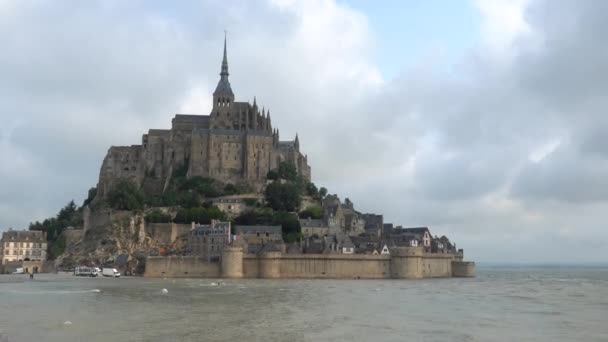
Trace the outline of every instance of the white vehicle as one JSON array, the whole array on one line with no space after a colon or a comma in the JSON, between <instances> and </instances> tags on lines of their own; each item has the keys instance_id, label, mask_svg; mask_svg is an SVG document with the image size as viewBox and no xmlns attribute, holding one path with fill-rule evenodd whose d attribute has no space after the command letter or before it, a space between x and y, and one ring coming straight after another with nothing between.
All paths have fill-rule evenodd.
<instances>
[{"instance_id":1,"label":"white vehicle","mask_svg":"<svg viewBox=\"0 0 608 342\"><path fill-rule=\"evenodd\" d=\"M102 273L103 276L108 277L120 277L120 274L116 269L112 268L103 268Z\"/></svg>"},{"instance_id":2,"label":"white vehicle","mask_svg":"<svg viewBox=\"0 0 608 342\"><path fill-rule=\"evenodd\" d=\"M13 274L24 274L24 269L22 268L17 268L16 271L13 272Z\"/></svg>"},{"instance_id":3,"label":"white vehicle","mask_svg":"<svg viewBox=\"0 0 608 342\"><path fill-rule=\"evenodd\" d=\"M95 268L88 267L84 266L79 266L75 268L74 273L75 276L82 276L97 277L99 274Z\"/></svg>"}]
</instances>

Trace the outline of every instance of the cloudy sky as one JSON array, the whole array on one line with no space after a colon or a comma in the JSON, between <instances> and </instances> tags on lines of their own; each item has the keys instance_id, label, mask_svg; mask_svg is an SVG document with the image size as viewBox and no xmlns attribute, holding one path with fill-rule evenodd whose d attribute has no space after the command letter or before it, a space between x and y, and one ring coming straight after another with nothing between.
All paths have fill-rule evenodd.
<instances>
[{"instance_id":1,"label":"cloudy sky","mask_svg":"<svg viewBox=\"0 0 608 342\"><path fill-rule=\"evenodd\" d=\"M280 127L282 140L299 134L303 151L308 154L315 182L344 197L349 197L360 211L384 213L386 221L407 226L429 225L433 233L450 235L472 260L491 262L608 262L606 221L608 217L608 91L607 2L602 0L535 0L421 1L387 0L380 3L363 0L180 1L178 5L160 1L32 1L0 0L0 230L27 227L28 222L52 215L71 198L81 203L90 187L95 186L102 160L110 145L138 144L147 128L169 128L174 113L208 113L220 67L223 32L227 29L231 84L238 100L258 99L258 103L270 109L274 125Z\"/></svg>"}]
</instances>

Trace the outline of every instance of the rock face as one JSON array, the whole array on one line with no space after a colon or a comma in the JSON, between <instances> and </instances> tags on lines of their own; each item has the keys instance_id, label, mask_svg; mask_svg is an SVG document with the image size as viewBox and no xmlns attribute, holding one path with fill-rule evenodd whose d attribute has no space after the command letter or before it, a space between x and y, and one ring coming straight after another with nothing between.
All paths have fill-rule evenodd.
<instances>
[{"instance_id":1,"label":"rock face","mask_svg":"<svg viewBox=\"0 0 608 342\"><path fill-rule=\"evenodd\" d=\"M152 254L159 249L160 243L146 234L143 214L129 211L116 211L108 209L93 210L84 210L84 224L82 240L70 243L66 246L66 250L63 256L56 261L58 265L70 266L85 263L100 265L112 265L120 269L127 274L134 274L143 273L145 264L145 256Z\"/></svg>"}]
</instances>

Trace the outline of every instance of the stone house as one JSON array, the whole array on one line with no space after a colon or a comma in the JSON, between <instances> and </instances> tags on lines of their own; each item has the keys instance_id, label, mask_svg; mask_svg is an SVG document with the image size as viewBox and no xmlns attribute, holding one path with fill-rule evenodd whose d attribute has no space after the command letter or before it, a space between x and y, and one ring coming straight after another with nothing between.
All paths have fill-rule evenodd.
<instances>
[{"instance_id":1,"label":"stone house","mask_svg":"<svg viewBox=\"0 0 608 342\"><path fill-rule=\"evenodd\" d=\"M321 237L329 234L329 228L322 219L314 219L309 218L305 219L299 219L302 234L306 237L316 236Z\"/></svg>"},{"instance_id":2,"label":"stone house","mask_svg":"<svg viewBox=\"0 0 608 342\"><path fill-rule=\"evenodd\" d=\"M228 215L228 217L233 218L241 214L247 210L247 206L242 198L234 196L227 196L223 197L216 198L212 200L213 205Z\"/></svg>"},{"instance_id":3,"label":"stone house","mask_svg":"<svg viewBox=\"0 0 608 342\"><path fill-rule=\"evenodd\" d=\"M383 215L379 214L367 213L362 215L362 219L364 220L365 224L364 228L366 233L368 234L377 236L378 238L381 237L382 232L383 228Z\"/></svg>"},{"instance_id":4,"label":"stone house","mask_svg":"<svg viewBox=\"0 0 608 342\"><path fill-rule=\"evenodd\" d=\"M329 229L329 234L336 234L345 233L352 236L355 236L365 232L365 221L362 214L355 210L353 202L346 198L344 203L342 203L337 195L327 195L322 202L322 206L324 216L323 219L328 227Z\"/></svg>"},{"instance_id":5,"label":"stone house","mask_svg":"<svg viewBox=\"0 0 608 342\"><path fill-rule=\"evenodd\" d=\"M3 233L0 241L0 245L2 248L2 256L1 254L2 264L15 261L38 261L43 262L46 260L47 246L46 233L42 231L30 231L26 230L20 231L10 229Z\"/></svg>"},{"instance_id":6,"label":"stone house","mask_svg":"<svg viewBox=\"0 0 608 342\"><path fill-rule=\"evenodd\" d=\"M236 225L234 231L236 236L236 240L244 240L249 245L263 245L269 242L278 243L283 243L282 232L282 226L250 225Z\"/></svg>"},{"instance_id":7,"label":"stone house","mask_svg":"<svg viewBox=\"0 0 608 342\"><path fill-rule=\"evenodd\" d=\"M350 237L346 234L342 234L338 234L329 236L325 238L326 244L326 248L325 253L355 254L355 246L352 241Z\"/></svg>"},{"instance_id":8,"label":"stone house","mask_svg":"<svg viewBox=\"0 0 608 342\"><path fill-rule=\"evenodd\" d=\"M415 227L413 228L405 228L395 229L391 237L402 235L406 237L411 236L415 238L422 247L423 245L425 252L431 252L431 246L432 236L428 227Z\"/></svg>"},{"instance_id":9,"label":"stone house","mask_svg":"<svg viewBox=\"0 0 608 342\"><path fill-rule=\"evenodd\" d=\"M203 257L210 261L218 261L221 257L224 248L230 244L231 240L231 229L230 222L221 222L213 220L211 224L207 225L196 225L188 234L186 253Z\"/></svg>"}]
</instances>

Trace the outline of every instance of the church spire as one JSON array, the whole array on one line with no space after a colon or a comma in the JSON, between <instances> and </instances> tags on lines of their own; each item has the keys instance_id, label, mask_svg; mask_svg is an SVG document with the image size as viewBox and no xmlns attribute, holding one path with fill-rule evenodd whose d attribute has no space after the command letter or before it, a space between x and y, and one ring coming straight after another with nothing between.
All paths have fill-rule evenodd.
<instances>
[{"instance_id":1,"label":"church spire","mask_svg":"<svg viewBox=\"0 0 608 342\"><path fill-rule=\"evenodd\" d=\"M227 34L225 30L224 48L223 53L223 58L222 63L220 76L221 75L223 78L225 75L226 79L229 75L228 69L227 52Z\"/></svg>"},{"instance_id":2,"label":"church spire","mask_svg":"<svg viewBox=\"0 0 608 342\"><path fill-rule=\"evenodd\" d=\"M221 77L219 81L215 91L213 92L214 97L220 97L220 103L228 102L232 102L234 98L234 95L231 88L230 83L228 79L229 74L228 70L227 51L227 38L225 33L224 45L223 56L220 75Z\"/></svg>"}]
</instances>

